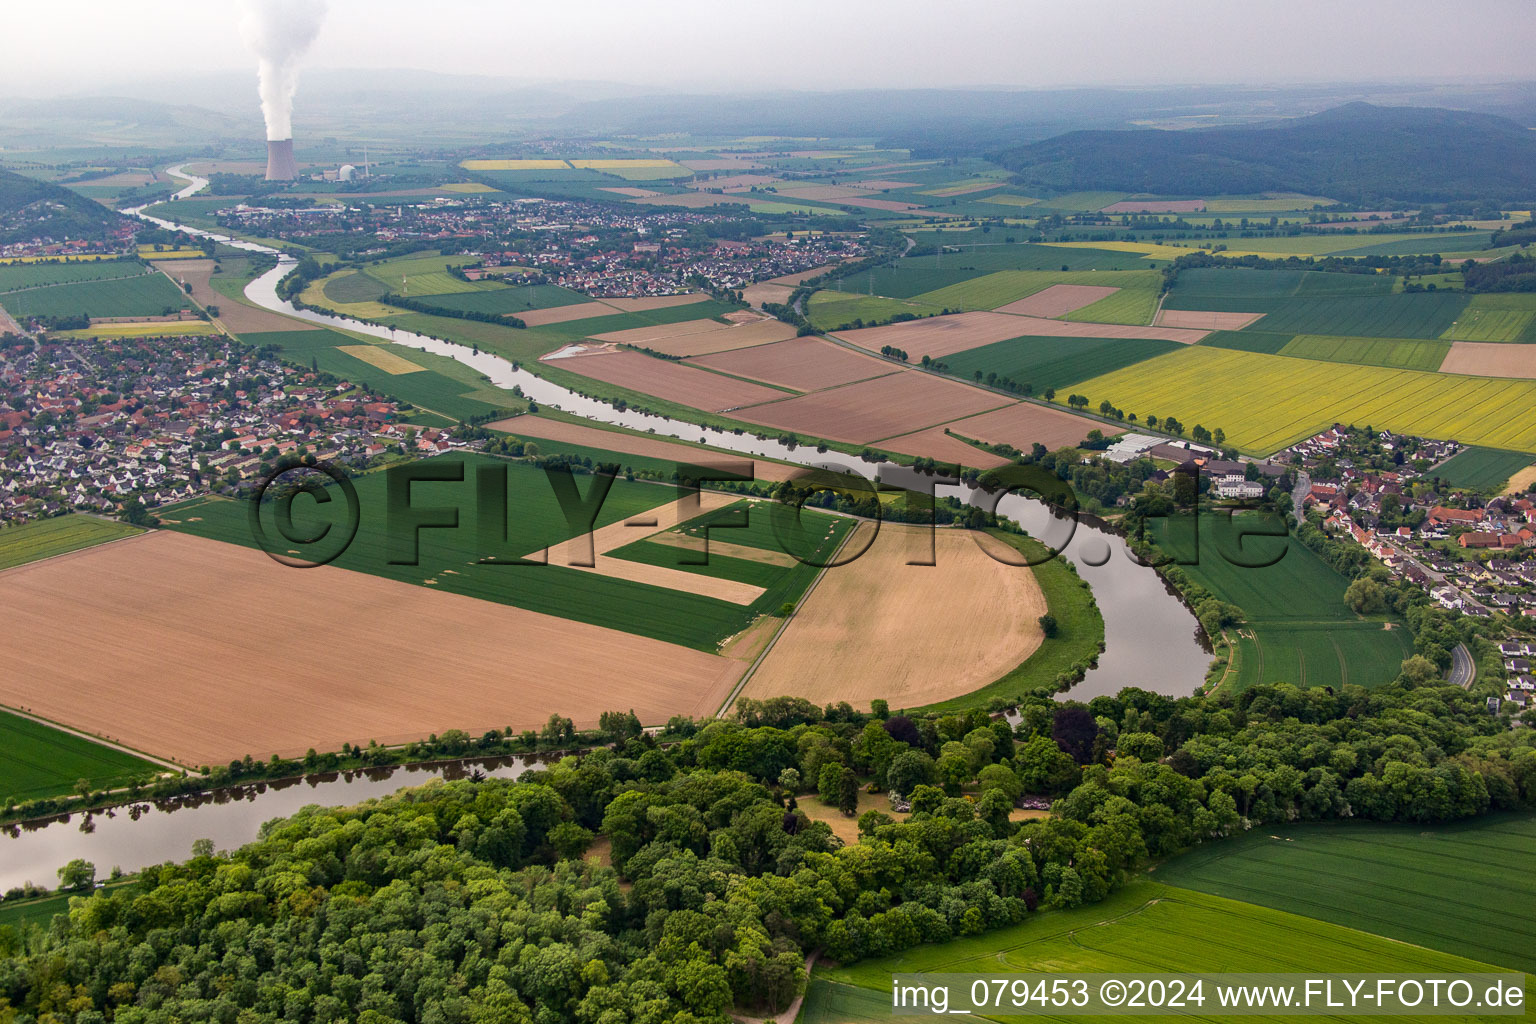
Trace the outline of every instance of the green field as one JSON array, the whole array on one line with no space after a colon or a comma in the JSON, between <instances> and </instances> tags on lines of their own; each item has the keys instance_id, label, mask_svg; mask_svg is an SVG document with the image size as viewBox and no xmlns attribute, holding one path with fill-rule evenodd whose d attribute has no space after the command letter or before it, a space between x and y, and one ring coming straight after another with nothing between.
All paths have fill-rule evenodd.
<instances>
[{"instance_id":1,"label":"green field","mask_svg":"<svg viewBox=\"0 0 1536 1024\"><path fill-rule=\"evenodd\" d=\"M83 315L97 317L152 316L175 311L190 305L190 300L165 275L153 271L135 276L39 287L5 294L3 305L14 317Z\"/></svg>"},{"instance_id":2,"label":"green field","mask_svg":"<svg viewBox=\"0 0 1536 1024\"><path fill-rule=\"evenodd\" d=\"M465 462L465 482L421 482L412 485L413 507L458 507L459 528L421 530L419 565L390 565L386 508L386 472L376 472L356 478L361 520L355 540L334 564L339 567L603 626L709 651L748 625L759 613L775 611L784 600L794 600L815 575L801 565L791 572L792 584L747 606L613 578L558 565L558 548L549 565L510 565L513 558L534 553L578 533L567 524L546 473L534 466L475 456L430 459L434 466L449 461ZM254 545L243 501L204 500L163 510L163 517L171 528L246 546ZM475 479L477 466L506 466L509 478L507 521L514 524L515 538L497 549L481 541ZM674 486L616 479L595 524L604 527L678 498ZM317 505L298 501L293 508L296 527L300 532L317 528ZM811 546L825 559L851 520L838 518L830 536ZM580 493L588 494L596 479L590 475L575 477ZM610 454L614 463L630 462L628 455ZM491 553L505 565L480 561ZM811 533L821 538L824 527Z\"/></svg>"},{"instance_id":3,"label":"green field","mask_svg":"<svg viewBox=\"0 0 1536 1024\"><path fill-rule=\"evenodd\" d=\"M146 273L145 265L133 260L101 260L97 261L75 261L59 263L0 264L0 293L22 289L132 277Z\"/></svg>"},{"instance_id":4,"label":"green field","mask_svg":"<svg viewBox=\"0 0 1536 1024\"><path fill-rule=\"evenodd\" d=\"M1424 436L1511 450L1536 452L1536 422L1527 417L1488 415L1490 409L1516 410L1536 406L1536 382L1479 378L1326 362L1231 350L1202 343L1081 383L1077 389L1095 405L1106 398L1129 413L1175 416L1187 427L1199 423L1209 429L1224 428L1229 442L1249 453L1267 454L1338 422L1372 426Z\"/></svg>"},{"instance_id":5,"label":"green field","mask_svg":"<svg viewBox=\"0 0 1536 1024\"><path fill-rule=\"evenodd\" d=\"M1527 296L1526 308L1512 308L1503 304L1496 305L1485 301L1492 296L1477 295L1473 297L1454 323L1441 336L1447 340L1486 342L1526 342L1536 339L1532 333L1536 318L1536 295Z\"/></svg>"},{"instance_id":6,"label":"green field","mask_svg":"<svg viewBox=\"0 0 1536 1024\"><path fill-rule=\"evenodd\" d=\"M155 774L161 769L142 759L7 712L0 710L0 800L9 797L19 802L74 793L80 780L87 780L92 789L114 788Z\"/></svg>"},{"instance_id":7,"label":"green field","mask_svg":"<svg viewBox=\"0 0 1536 1024\"><path fill-rule=\"evenodd\" d=\"M1221 600L1240 606L1246 619L1240 627L1236 671L1225 684L1237 690L1264 683L1286 682L1301 686L1338 686L1347 683L1372 687L1396 678L1402 661L1412 653L1412 638L1400 623L1387 630L1384 622L1361 619L1342 600L1348 581L1295 538L1249 536L1239 541L1238 528L1262 532L1264 525L1256 518L1234 517L1230 527L1217 515L1201 515L1197 540L1191 518L1151 520L1148 537L1168 554L1180 559L1179 570Z\"/></svg>"},{"instance_id":8,"label":"green field","mask_svg":"<svg viewBox=\"0 0 1536 1024\"><path fill-rule=\"evenodd\" d=\"M963 234L955 231L929 232L926 240L958 247L959 251L906 258L895 264L899 268L954 270L969 270L973 275L1006 270L1059 270L1066 265L1071 271L1092 270L1144 270L1151 264L1138 253L1088 248L1065 248L1040 244L993 241L977 242L983 238L995 238L996 235Z\"/></svg>"},{"instance_id":9,"label":"green field","mask_svg":"<svg viewBox=\"0 0 1536 1024\"><path fill-rule=\"evenodd\" d=\"M423 367L422 372L390 373L339 349L369 344L328 329L304 331L251 333L241 336L247 343L257 346L274 345L281 349L286 360L302 367L318 366L320 370L443 416L455 423L482 414L523 409L525 404L510 393L489 384L474 371L452 359L399 345L381 345L382 350Z\"/></svg>"},{"instance_id":10,"label":"green field","mask_svg":"<svg viewBox=\"0 0 1536 1024\"><path fill-rule=\"evenodd\" d=\"M420 295L478 291L500 287L497 283L465 281L446 272L448 266L458 266L474 261L475 257L465 256L420 255L404 257L362 267L360 271L386 286L389 291L415 296Z\"/></svg>"},{"instance_id":11,"label":"green field","mask_svg":"<svg viewBox=\"0 0 1536 1024\"><path fill-rule=\"evenodd\" d=\"M1434 470L1433 475L1444 479L1454 487L1475 489L1479 491L1499 493L1514 473L1531 465L1534 461L1531 454L1486 448L1471 447L1457 454Z\"/></svg>"},{"instance_id":12,"label":"green field","mask_svg":"<svg viewBox=\"0 0 1536 1024\"><path fill-rule=\"evenodd\" d=\"M830 290L820 290L813 293L806 307L807 317L818 330L829 331L860 320L867 324L886 321L897 315L908 313L918 316L938 315L943 307L920 301L852 294Z\"/></svg>"},{"instance_id":13,"label":"green field","mask_svg":"<svg viewBox=\"0 0 1536 1024\"><path fill-rule=\"evenodd\" d=\"M1536 817L1500 815L1451 826L1425 827L1371 823L1321 823L1266 829L1199 848L1158 868L1159 881L1365 930L1394 939L1521 971L1536 971L1536 924L1529 911L1536 903L1536 875L1516 868L1536 843Z\"/></svg>"},{"instance_id":14,"label":"green field","mask_svg":"<svg viewBox=\"0 0 1536 1024\"><path fill-rule=\"evenodd\" d=\"M1118 292L1067 315L1064 319L1097 322L1142 325L1149 323L1156 308L1161 281L1160 273L1153 270L1119 271L1032 271L1011 270L996 272L918 295L914 300L935 306L969 310L992 309L1039 292L1055 284L1090 285L1120 288Z\"/></svg>"},{"instance_id":15,"label":"green field","mask_svg":"<svg viewBox=\"0 0 1536 1024\"><path fill-rule=\"evenodd\" d=\"M1236 331L1214 331L1196 344L1239 351L1278 354L1293 340L1294 335L1274 333L1250 329Z\"/></svg>"},{"instance_id":16,"label":"green field","mask_svg":"<svg viewBox=\"0 0 1536 1024\"><path fill-rule=\"evenodd\" d=\"M122 523L81 514L68 514L60 517L32 521L0 529L0 566L1 570L141 533L141 529Z\"/></svg>"},{"instance_id":17,"label":"green field","mask_svg":"<svg viewBox=\"0 0 1536 1024\"><path fill-rule=\"evenodd\" d=\"M893 972L977 973L1005 977L1017 974L1262 972L1269 973L1418 973L1433 976L1491 971L1497 966L1395 941L1357 929L1169 885L1142 881L1129 884L1099 903L1068 910L1039 913L1021 925L941 944L920 946L892 956L816 971L801 1013L800 1024L840 1024L891 1019L890 985ZM1099 1018L1034 1014L1013 1019L1082 1021ZM1222 1013L1207 1002L1197 1019L1222 1020ZM1445 1018L1395 1016L1393 1020L1433 1021ZM1248 1020L1281 1020L1289 1018L1252 1016Z\"/></svg>"},{"instance_id":18,"label":"green field","mask_svg":"<svg viewBox=\"0 0 1536 1024\"><path fill-rule=\"evenodd\" d=\"M1114 339L1039 337L1021 337L968 350L944 358L949 373L971 380L978 370L984 378L991 372L1020 384L1032 384L1036 394L1050 388L1059 389L1173 351L1180 347L1176 342L1146 339Z\"/></svg>"},{"instance_id":19,"label":"green field","mask_svg":"<svg viewBox=\"0 0 1536 1024\"><path fill-rule=\"evenodd\" d=\"M522 311L583 303L591 301L586 295L554 285L536 285L515 287L500 287L475 291L457 291L440 294L418 294L413 291L411 298L426 304L468 312L499 314L513 314Z\"/></svg>"},{"instance_id":20,"label":"green field","mask_svg":"<svg viewBox=\"0 0 1536 1024\"><path fill-rule=\"evenodd\" d=\"M389 291L389 287L378 279L360 271L356 271L326 280L323 286L323 295L334 302L345 304L376 301Z\"/></svg>"},{"instance_id":21,"label":"green field","mask_svg":"<svg viewBox=\"0 0 1536 1024\"><path fill-rule=\"evenodd\" d=\"M9 900L0 903L0 928L10 926L19 929L23 924L34 923L45 927L54 916L68 911L71 895L66 894L21 902Z\"/></svg>"},{"instance_id":22,"label":"green field","mask_svg":"<svg viewBox=\"0 0 1536 1024\"><path fill-rule=\"evenodd\" d=\"M1449 342L1436 340L1345 337L1322 335L1298 335L1278 350L1280 355L1337 362L1428 371L1438 370L1450 348Z\"/></svg>"},{"instance_id":23,"label":"green field","mask_svg":"<svg viewBox=\"0 0 1536 1024\"><path fill-rule=\"evenodd\" d=\"M841 293L908 298L980 276L981 271L948 264L963 262L963 258L953 258L942 268L932 266L931 258L926 266L918 265L920 259L900 260L893 266L880 266L834 281L831 287Z\"/></svg>"}]
</instances>

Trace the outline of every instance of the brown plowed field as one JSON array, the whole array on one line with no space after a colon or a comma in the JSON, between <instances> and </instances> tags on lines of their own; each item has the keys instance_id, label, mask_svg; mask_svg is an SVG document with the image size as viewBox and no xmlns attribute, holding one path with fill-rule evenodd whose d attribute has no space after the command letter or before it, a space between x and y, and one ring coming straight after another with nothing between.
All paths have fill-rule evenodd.
<instances>
[{"instance_id":1,"label":"brown plowed field","mask_svg":"<svg viewBox=\"0 0 1536 1024\"><path fill-rule=\"evenodd\" d=\"M618 315L614 307L594 301L520 312L516 316L529 326L539 326L605 316Z\"/></svg>"},{"instance_id":2,"label":"brown plowed field","mask_svg":"<svg viewBox=\"0 0 1536 1024\"><path fill-rule=\"evenodd\" d=\"M1098 301L1119 290L1118 287L1059 284L1049 286L1041 291L997 308L996 312L1050 318L1058 317Z\"/></svg>"},{"instance_id":3,"label":"brown plowed field","mask_svg":"<svg viewBox=\"0 0 1536 1024\"><path fill-rule=\"evenodd\" d=\"M685 294L623 298L605 298L597 300L624 312L636 312L667 308L697 303L707 300L709 295L699 292Z\"/></svg>"},{"instance_id":4,"label":"brown plowed field","mask_svg":"<svg viewBox=\"0 0 1536 1024\"><path fill-rule=\"evenodd\" d=\"M751 463L755 479L777 482L788 479L798 471L797 467L779 463L753 459L732 453L706 451L669 438L665 439L617 432L583 425L528 415L506 419L488 424L489 429L504 431L525 438L542 438L627 454L694 465L703 465Z\"/></svg>"},{"instance_id":5,"label":"brown plowed field","mask_svg":"<svg viewBox=\"0 0 1536 1024\"><path fill-rule=\"evenodd\" d=\"M736 411L735 418L812 436L863 444L968 416L1005 404L1011 400L973 387L915 371L902 371L890 375Z\"/></svg>"},{"instance_id":6,"label":"brown plowed field","mask_svg":"<svg viewBox=\"0 0 1536 1024\"><path fill-rule=\"evenodd\" d=\"M906 564L928 556L928 533L923 528L883 524L870 549L847 564L827 570L743 690L746 697L801 696L818 703L846 700L862 708L875 698L887 699L893 708L912 708L964 695L998 679L1028 658L1042 643L1038 619L1048 608L1031 570L998 562L981 549L974 532L938 528L933 535L933 565ZM843 551L857 552L875 527L863 523Z\"/></svg>"},{"instance_id":7,"label":"brown plowed field","mask_svg":"<svg viewBox=\"0 0 1536 1024\"><path fill-rule=\"evenodd\" d=\"M879 447L887 450L985 470L1009 464L1009 459L993 455L945 433L946 427L936 426L919 431L882 440Z\"/></svg>"},{"instance_id":8,"label":"brown plowed field","mask_svg":"<svg viewBox=\"0 0 1536 1024\"><path fill-rule=\"evenodd\" d=\"M719 411L768 401L785 396L785 392L632 351L563 357L556 365L563 369L670 401L709 411Z\"/></svg>"},{"instance_id":9,"label":"brown plowed field","mask_svg":"<svg viewBox=\"0 0 1536 1024\"><path fill-rule=\"evenodd\" d=\"M830 264L799 272L783 275L770 279L769 283L792 286L797 285L812 278L820 276L836 268L840 264Z\"/></svg>"},{"instance_id":10,"label":"brown plowed field","mask_svg":"<svg viewBox=\"0 0 1536 1024\"><path fill-rule=\"evenodd\" d=\"M676 356L700 356L777 342L796 337L796 327L774 319L761 319L746 323L733 325L704 320L611 332L592 336L598 340L629 344Z\"/></svg>"},{"instance_id":11,"label":"brown plowed field","mask_svg":"<svg viewBox=\"0 0 1536 1024\"><path fill-rule=\"evenodd\" d=\"M1536 345L1514 345L1503 343L1458 342L1453 343L1440 368L1441 372L1477 376L1536 379Z\"/></svg>"},{"instance_id":12,"label":"brown plowed field","mask_svg":"<svg viewBox=\"0 0 1536 1024\"><path fill-rule=\"evenodd\" d=\"M708 318L668 324L653 325L591 335L594 340L649 347L654 347L654 343L688 335L724 330L730 326Z\"/></svg>"},{"instance_id":13,"label":"brown plowed field","mask_svg":"<svg viewBox=\"0 0 1536 1024\"><path fill-rule=\"evenodd\" d=\"M892 345L907 352L909 359L915 362L925 355L939 358L984 345L1023 336L1164 339L1186 344L1197 342L1210 332L1167 328L1066 321L988 311L978 311L925 318L877 327L837 332L838 338L877 353L884 345Z\"/></svg>"},{"instance_id":14,"label":"brown plowed field","mask_svg":"<svg viewBox=\"0 0 1536 1024\"><path fill-rule=\"evenodd\" d=\"M1094 420L1061 410L1025 402L946 425L953 432L988 444L1007 443L1027 453L1033 443L1038 442L1050 449L1076 444L1083 440L1091 430L1098 428L1109 434L1115 431Z\"/></svg>"},{"instance_id":15,"label":"brown plowed field","mask_svg":"<svg viewBox=\"0 0 1536 1024\"><path fill-rule=\"evenodd\" d=\"M1154 322L1160 327L1192 329L1205 331L1240 330L1250 325L1266 314L1260 313L1228 312L1161 309Z\"/></svg>"},{"instance_id":16,"label":"brown plowed field","mask_svg":"<svg viewBox=\"0 0 1536 1024\"><path fill-rule=\"evenodd\" d=\"M760 307L767 303L786 304L793 292L793 287L764 282L749 286L742 291L742 299L754 307Z\"/></svg>"},{"instance_id":17,"label":"brown plowed field","mask_svg":"<svg viewBox=\"0 0 1536 1024\"><path fill-rule=\"evenodd\" d=\"M594 726L601 710L633 707L644 723L660 723L675 714L707 715L717 708L742 670L739 662L621 632L332 567L301 571L285 568L256 550L181 534L158 532L0 572L7 621L6 672L0 672L0 702L190 765L336 749L346 742L402 743L454 727L478 735L491 727L537 728L554 712L573 717L578 728Z\"/></svg>"},{"instance_id":18,"label":"brown plowed field","mask_svg":"<svg viewBox=\"0 0 1536 1024\"><path fill-rule=\"evenodd\" d=\"M812 391L895 372L899 367L889 361L866 356L835 344L811 337L798 337L789 340L700 357L690 362L731 374L802 391Z\"/></svg>"},{"instance_id":19,"label":"brown plowed field","mask_svg":"<svg viewBox=\"0 0 1536 1024\"><path fill-rule=\"evenodd\" d=\"M191 297L202 306L214 305L219 307L218 321L235 334L285 331L316 330L317 326L301 320L292 319L227 298L211 288L209 282L215 262L208 259L178 260L162 269L179 286L183 281L192 286Z\"/></svg>"}]
</instances>

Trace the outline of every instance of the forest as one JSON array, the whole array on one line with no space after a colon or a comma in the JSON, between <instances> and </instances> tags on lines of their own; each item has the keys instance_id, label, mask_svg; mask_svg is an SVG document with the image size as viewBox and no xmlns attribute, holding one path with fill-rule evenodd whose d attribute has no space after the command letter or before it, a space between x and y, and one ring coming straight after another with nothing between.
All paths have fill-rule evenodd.
<instances>
[{"instance_id":1,"label":"forest","mask_svg":"<svg viewBox=\"0 0 1536 1024\"><path fill-rule=\"evenodd\" d=\"M1408 675L1378 690L1257 686L1234 695L1174 699L1135 689L1083 703L1058 703L1041 691L1019 706L1017 724L982 713L916 716L783 699L741 702L732 721L674 720L659 737L627 729L619 742L530 771L518 780L472 779L430 785L349 809L312 808L264 826L256 842L226 853L199 842L190 857L76 901L48 927L0 928L0 1020L295 1022L711 1022L781 1009L801 990L812 951L845 963L1018 923L1040 908L1069 908L1101 900L1145 863L1255 827L1295 820L1357 819L1437 823L1536 804L1536 755L1530 730L1512 730L1461 688ZM845 845L796 801L829 798L857 816L860 841ZM896 792L912 803L907 821L861 805L868 790ZM1055 797L1050 818L1010 820L1025 794ZM88 888L94 866L74 863L65 881Z\"/></svg>"}]
</instances>

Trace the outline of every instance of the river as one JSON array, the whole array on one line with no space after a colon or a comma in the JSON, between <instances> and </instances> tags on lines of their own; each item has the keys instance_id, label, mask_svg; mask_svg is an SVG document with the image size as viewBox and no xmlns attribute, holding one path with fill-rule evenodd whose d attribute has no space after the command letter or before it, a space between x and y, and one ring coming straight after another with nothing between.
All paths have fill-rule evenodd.
<instances>
[{"instance_id":1,"label":"river","mask_svg":"<svg viewBox=\"0 0 1536 1024\"><path fill-rule=\"evenodd\" d=\"M25 880L52 886L57 868L76 856L90 860L104 872L115 865L129 871L189 855L192 840L208 837L223 849L254 839L260 823L312 803L339 807L424 781L442 768L318 777L300 782L243 788L229 797L150 807L130 816L126 808L55 822L0 839L0 892ZM1120 538L1095 526L1058 519L1045 504L1014 493L997 498L960 486L940 486L936 492L1008 516L1035 537L1060 550L1091 586L1105 622L1106 652L1068 696L1083 700L1135 686L1171 696L1187 696L1202 682L1210 656L1198 642L1196 619L1153 570L1134 561ZM621 411L515 367L501 356L409 332L294 307L277 297L276 286L296 262L272 248L146 216L141 206L124 212L245 250L279 257L278 266L246 286L245 296L255 304L290 317L365 334L459 360L502 388L518 387L537 403L602 422L708 444L717 448L894 481L910 476L910 470L891 464L873 464L756 437L628 410ZM208 184L177 166L167 172L190 183L175 196L184 200Z\"/></svg>"}]
</instances>

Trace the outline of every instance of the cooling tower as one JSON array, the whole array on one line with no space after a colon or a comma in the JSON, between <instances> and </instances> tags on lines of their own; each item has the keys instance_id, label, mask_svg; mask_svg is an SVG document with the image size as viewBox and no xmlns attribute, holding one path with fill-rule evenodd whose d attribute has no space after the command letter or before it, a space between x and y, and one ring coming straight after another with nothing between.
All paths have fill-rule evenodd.
<instances>
[{"instance_id":1,"label":"cooling tower","mask_svg":"<svg viewBox=\"0 0 1536 1024\"><path fill-rule=\"evenodd\" d=\"M298 170L294 155L292 139L268 141L268 163L265 178L270 181L283 181L294 180L298 175Z\"/></svg>"}]
</instances>

